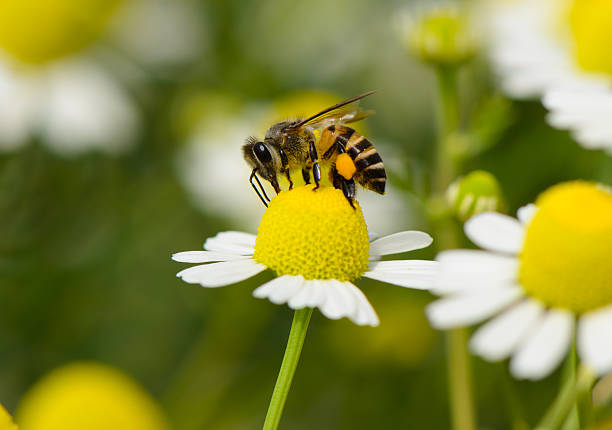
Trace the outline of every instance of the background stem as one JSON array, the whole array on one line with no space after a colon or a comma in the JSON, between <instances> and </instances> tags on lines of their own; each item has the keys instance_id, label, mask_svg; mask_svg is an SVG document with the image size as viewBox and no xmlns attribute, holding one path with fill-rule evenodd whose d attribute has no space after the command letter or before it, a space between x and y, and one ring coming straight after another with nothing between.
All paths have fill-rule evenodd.
<instances>
[{"instance_id":1,"label":"background stem","mask_svg":"<svg viewBox=\"0 0 612 430\"><path fill-rule=\"evenodd\" d=\"M436 69L439 97L439 121L438 142L432 184L432 193L434 198L443 201L446 190L457 174L457 169L452 150L452 137L458 131L460 119L458 83L457 78L457 67L440 66ZM470 358L467 348L468 331L464 328L451 330L446 333L447 351L447 365L449 382L449 400L451 411L452 428L456 430L474 430L476 426L474 410ZM452 249L460 246L460 238L459 225L451 216L444 216L436 224L436 237L439 249Z\"/></svg>"},{"instance_id":2,"label":"background stem","mask_svg":"<svg viewBox=\"0 0 612 430\"><path fill-rule=\"evenodd\" d=\"M466 328L452 330L446 333L447 347L448 356L447 359L447 366L449 378L449 396L451 408L451 415L453 428L457 430L472 430L476 428L473 404L472 383L470 360L469 354L467 348L467 343L468 333Z\"/></svg>"},{"instance_id":3,"label":"background stem","mask_svg":"<svg viewBox=\"0 0 612 430\"><path fill-rule=\"evenodd\" d=\"M304 308L295 311L287 345L281 366L269 406L263 428L265 430L276 430L279 424L286 400L298 363L310 320L313 310L312 308Z\"/></svg>"},{"instance_id":4,"label":"background stem","mask_svg":"<svg viewBox=\"0 0 612 430\"><path fill-rule=\"evenodd\" d=\"M581 397L582 393L589 392L595 379L593 373L587 368L580 366L578 370L578 374L577 378L566 377L558 394L549 409L535 429L536 430L555 430L565 423L570 426L574 418L568 418L568 416L576 405L576 399Z\"/></svg>"}]
</instances>

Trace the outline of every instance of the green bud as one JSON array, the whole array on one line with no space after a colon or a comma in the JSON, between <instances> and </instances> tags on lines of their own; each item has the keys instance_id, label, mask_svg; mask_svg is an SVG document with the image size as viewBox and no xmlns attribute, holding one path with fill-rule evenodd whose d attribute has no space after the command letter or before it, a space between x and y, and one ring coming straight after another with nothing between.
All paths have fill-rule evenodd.
<instances>
[{"instance_id":1,"label":"green bud","mask_svg":"<svg viewBox=\"0 0 612 430\"><path fill-rule=\"evenodd\" d=\"M491 174L485 171L477 170L459 178L448 187L446 194L447 203L456 217L462 221L465 221L475 214L490 211L503 211L504 204L501 187L496 178Z\"/></svg>"},{"instance_id":2,"label":"green bud","mask_svg":"<svg viewBox=\"0 0 612 430\"><path fill-rule=\"evenodd\" d=\"M476 38L469 19L465 13L452 5L438 6L423 12L405 16L402 25L402 29L404 40L409 50L423 61L437 65L452 66L457 66L469 60L475 55L476 47Z\"/></svg>"}]
</instances>

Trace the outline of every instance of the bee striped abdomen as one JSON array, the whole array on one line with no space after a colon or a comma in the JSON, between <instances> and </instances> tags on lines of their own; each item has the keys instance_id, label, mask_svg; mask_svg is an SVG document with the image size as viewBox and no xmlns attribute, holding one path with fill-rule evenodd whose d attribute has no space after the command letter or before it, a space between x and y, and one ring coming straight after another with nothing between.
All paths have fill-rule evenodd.
<instances>
[{"instance_id":1,"label":"bee striped abdomen","mask_svg":"<svg viewBox=\"0 0 612 430\"><path fill-rule=\"evenodd\" d=\"M353 161L356 168L354 179L361 185L366 188L381 194L384 194L386 182L386 174L382 160L372 143L365 138L350 127L335 125L337 126L331 126L323 132L322 139L325 138L328 151L332 151L336 148L343 148Z\"/></svg>"}]
</instances>

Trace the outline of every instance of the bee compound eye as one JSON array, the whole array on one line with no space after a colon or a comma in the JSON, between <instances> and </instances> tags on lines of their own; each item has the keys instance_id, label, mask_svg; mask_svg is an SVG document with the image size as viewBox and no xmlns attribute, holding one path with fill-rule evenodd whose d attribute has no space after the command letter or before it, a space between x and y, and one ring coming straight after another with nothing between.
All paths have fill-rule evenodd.
<instances>
[{"instance_id":1,"label":"bee compound eye","mask_svg":"<svg viewBox=\"0 0 612 430\"><path fill-rule=\"evenodd\" d=\"M260 162L264 163L268 163L272 160L272 156L269 150L265 144L261 142L257 142L254 146L254 153Z\"/></svg>"}]
</instances>

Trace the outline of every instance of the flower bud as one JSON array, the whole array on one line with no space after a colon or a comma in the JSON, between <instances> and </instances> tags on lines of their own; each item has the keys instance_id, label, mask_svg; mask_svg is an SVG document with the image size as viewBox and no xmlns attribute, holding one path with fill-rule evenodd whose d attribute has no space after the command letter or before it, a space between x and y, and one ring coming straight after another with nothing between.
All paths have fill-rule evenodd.
<instances>
[{"instance_id":1,"label":"flower bud","mask_svg":"<svg viewBox=\"0 0 612 430\"><path fill-rule=\"evenodd\" d=\"M453 5L444 5L404 16L401 25L402 37L410 52L426 62L437 65L452 66L457 66L469 60L474 56L476 49L476 38L466 13Z\"/></svg>"},{"instance_id":2,"label":"flower bud","mask_svg":"<svg viewBox=\"0 0 612 430\"><path fill-rule=\"evenodd\" d=\"M478 170L459 178L448 187L446 194L447 203L456 217L464 222L472 216L482 212L493 211L501 211L504 205L501 187L496 178L491 174L486 171Z\"/></svg>"}]
</instances>

